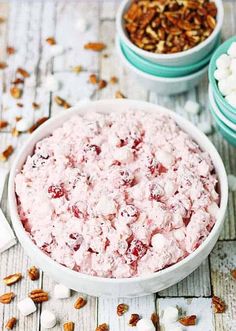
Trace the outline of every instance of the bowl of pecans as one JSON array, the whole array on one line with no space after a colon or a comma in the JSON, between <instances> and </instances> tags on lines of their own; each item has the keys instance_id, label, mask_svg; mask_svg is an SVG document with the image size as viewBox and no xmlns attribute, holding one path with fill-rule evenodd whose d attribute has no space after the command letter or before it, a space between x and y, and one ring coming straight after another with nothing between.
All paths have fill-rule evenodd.
<instances>
[{"instance_id":1,"label":"bowl of pecans","mask_svg":"<svg viewBox=\"0 0 236 331\"><path fill-rule=\"evenodd\" d=\"M121 40L134 52L145 59L162 65L179 67L194 64L208 56L213 50L220 35L223 22L224 11L222 3L222 0L201 0L197 1L185 0L158 0L154 1L150 0L143 1L133 0L124 0L121 4L117 14L116 24L117 26L117 32Z\"/></svg>"}]
</instances>

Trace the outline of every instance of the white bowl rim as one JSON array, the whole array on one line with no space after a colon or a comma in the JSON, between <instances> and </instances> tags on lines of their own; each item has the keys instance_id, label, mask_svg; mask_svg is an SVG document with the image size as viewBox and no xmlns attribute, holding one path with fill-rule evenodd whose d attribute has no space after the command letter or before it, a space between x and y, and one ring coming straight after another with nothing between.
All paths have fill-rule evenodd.
<instances>
[{"instance_id":1,"label":"white bowl rim","mask_svg":"<svg viewBox=\"0 0 236 331\"><path fill-rule=\"evenodd\" d=\"M211 87L209 83L209 91L208 89L209 99L210 103L214 111L217 116L218 117L219 117L222 122L226 124L229 128L235 131L236 131L236 124L232 123L227 117L222 114L218 108L214 98L212 87Z\"/></svg>"},{"instance_id":2,"label":"white bowl rim","mask_svg":"<svg viewBox=\"0 0 236 331\"><path fill-rule=\"evenodd\" d=\"M172 111L162 106L144 101L125 99L103 99L105 100L92 101L75 106L70 109L51 118L43 124L35 131L30 136L28 140L22 146L13 162L10 172L8 190L8 199L13 227L16 232L20 231L24 238L25 243L31 246L32 253L37 254L44 262L49 264L60 272L65 273L70 277L77 277L82 279L99 283L119 284L134 283L151 279L154 279L168 274L185 265L197 255L201 254L223 223L228 199L228 184L227 177L223 162L215 147L205 134L201 132L198 128L186 119ZM217 165L220 170L218 173L222 179L221 186L221 194L220 207L216 223L206 239L204 241L197 249L182 260L164 269L147 275L128 278L108 278L88 275L70 269L58 263L41 251L33 242L25 230L18 214L15 191L15 175L19 172L18 168L18 164L21 160L21 155L29 146L32 148L38 140L44 139L40 137L43 133L49 127L59 119L64 117L67 119L72 116L78 114L82 114L90 106L97 104L99 104L106 106L108 105L111 110L113 104L117 104L117 102L122 103L125 110L129 106L133 109L137 108L137 109L149 112L158 110L159 112L167 114L175 120L180 127L184 124L188 126L188 132L194 132L203 141L207 151L211 150L210 154L214 155L217 161Z\"/></svg>"},{"instance_id":3,"label":"white bowl rim","mask_svg":"<svg viewBox=\"0 0 236 331\"><path fill-rule=\"evenodd\" d=\"M123 53L120 45L119 38L116 38L116 46L119 54L121 58L125 65L126 65L138 75L142 76L147 79L150 80L158 82L171 83L178 83L185 82L190 80L195 79L207 72L209 64L207 64L201 69L191 74L179 77L162 77L154 75L144 72L136 67L131 63L128 60Z\"/></svg>"},{"instance_id":4,"label":"white bowl rim","mask_svg":"<svg viewBox=\"0 0 236 331\"><path fill-rule=\"evenodd\" d=\"M184 56L193 55L194 53L199 51L212 41L216 37L220 31L223 25L224 9L223 5L222 0L214 0L217 6L218 11L217 22L216 26L211 35L206 39L202 42L196 46L188 50L171 54L161 54L149 52L142 49L137 46L129 39L124 31L123 25L122 23L124 10L127 4L131 0L123 0L120 5L116 17L116 27L119 35L124 41L134 52L139 54L144 57L148 57L152 59L158 60L167 60L183 58Z\"/></svg>"}]
</instances>

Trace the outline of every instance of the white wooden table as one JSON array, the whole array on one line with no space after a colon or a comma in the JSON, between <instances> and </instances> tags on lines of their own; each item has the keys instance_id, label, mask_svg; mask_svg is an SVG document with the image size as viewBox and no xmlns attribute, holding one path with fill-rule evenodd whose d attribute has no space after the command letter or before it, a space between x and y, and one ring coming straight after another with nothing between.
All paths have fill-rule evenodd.
<instances>
[{"instance_id":1,"label":"white wooden table","mask_svg":"<svg viewBox=\"0 0 236 331\"><path fill-rule=\"evenodd\" d=\"M17 109L17 115L23 114L35 120L44 116L52 116L60 111L66 111L55 104L53 94L44 92L41 86L45 74L54 73L63 83L61 90L57 94L73 104L84 98L98 99L114 97L115 92L119 90L129 98L148 100L173 109L197 124L202 121L212 121L207 108L208 100L207 93L208 83L207 78L195 89L185 94L169 97L162 97L152 92L147 92L134 81L122 66L116 52L114 44L115 34L115 15L119 1L106 0L48 1L15 0L10 2L0 0L0 17L6 17L6 22L0 25L0 61L7 61L9 66L5 71L0 70L0 117L8 120L12 115L12 109L2 96L9 91L10 82L14 77L15 69L20 66L35 74L36 86L25 88L22 102L25 106ZM111 331L132 330L127 325L130 313L139 313L144 317L148 317L155 311L160 312L162 307L171 304L186 308L188 313L199 315L199 324L194 327L188 327L188 331L236 331L236 281L230 277L230 270L236 267L236 194L230 193L227 217L220 239L208 259L190 276L178 284L162 292L142 298L118 300L89 297L87 306L77 312L72 306L78 294L74 293L71 299L55 300L52 295L50 300L43 304L43 308L49 308L57 314L59 322L53 330L62 330L63 321L70 320L76 322L76 331L94 331L98 324L108 322ZM15 330L36 331L41 330L39 319L41 307L31 316L24 318L20 316L16 306L18 300L24 298L31 289L41 287L52 294L55 282L42 272L39 281L33 282L26 277L11 288L18 295L11 305L0 304L0 329L3 330L6 322L12 316L20 317ZM25 275L28 267L32 265L19 244L0 255L0 278L15 272L21 272ZM223 159L228 173L236 174L236 162L235 149L226 142L216 131L210 137ZM224 0L225 16L223 39L236 33L236 0ZM12 127L8 126L0 131L0 152L8 145L13 144L16 149L21 146L28 134L21 134L18 138L12 137L11 131ZM58 43L66 48L66 52L50 61L46 60L45 39L53 35ZM114 75L120 78L117 85L109 84L104 90L96 91L93 85L87 83L90 73L96 73L102 78L107 80ZM186 99L196 100L202 104L203 110L199 116L191 116L185 113L182 107ZM228 307L224 314L212 315L211 298L213 294L224 299ZM82 48L85 42L98 40L107 43L107 49L101 53L86 51ZM116 316L116 305L123 301L130 305L129 313L121 318ZM75 29L76 21L81 17L85 17L89 25L87 32L82 34ZM1 206L10 221L7 205L7 186L5 189ZM71 66L82 65L85 70L77 75L71 71ZM7 45L15 47L17 53L8 57L5 51ZM30 108L30 103L35 100L41 104L41 109L34 111ZM6 163L1 163L0 167L10 168L15 152ZM2 281L0 283L0 295L6 291Z\"/></svg>"}]
</instances>

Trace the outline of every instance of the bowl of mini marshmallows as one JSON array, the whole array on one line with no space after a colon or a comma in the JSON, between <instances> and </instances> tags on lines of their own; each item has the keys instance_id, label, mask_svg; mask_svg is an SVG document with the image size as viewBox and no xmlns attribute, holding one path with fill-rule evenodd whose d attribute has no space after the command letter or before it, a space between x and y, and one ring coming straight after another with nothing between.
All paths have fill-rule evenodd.
<instances>
[{"instance_id":1,"label":"bowl of mini marshmallows","mask_svg":"<svg viewBox=\"0 0 236 331\"><path fill-rule=\"evenodd\" d=\"M213 116L218 126L223 132L227 131L231 137L235 137L235 139L227 139L228 135L223 136L232 144L236 145L236 37L234 36L223 43L215 52L211 60L209 68L209 93L210 109Z\"/></svg>"}]
</instances>

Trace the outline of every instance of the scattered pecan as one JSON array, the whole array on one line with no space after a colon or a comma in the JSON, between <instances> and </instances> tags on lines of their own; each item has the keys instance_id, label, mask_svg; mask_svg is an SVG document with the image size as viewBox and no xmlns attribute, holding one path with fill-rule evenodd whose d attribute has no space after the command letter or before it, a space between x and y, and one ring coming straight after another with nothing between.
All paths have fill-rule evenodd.
<instances>
[{"instance_id":1,"label":"scattered pecan","mask_svg":"<svg viewBox=\"0 0 236 331\"><path fill-rule=\"evenodd\" d=\"M89 82L92 84L97 84L98 80L97 75L95 74L91 74L89 77Z\"/></svg>"},{"instance_id":2,"label":"scattered pecan","mask_svg":"<svg viewBox=\"0 0 236 331\"><path fill-rule=\"evenodd\" d=\"M17 86L13 86L10 90L10 93L13 98L18 99L22 96L22 91L23 93L22 89L18 88Z\"/></svg>"},{"instance_id":3,"label":"scattered pecan","mask_svg":"<svg viewBox=\"0 0 236 331\"><path fill-rule=\"evenodd\" d=\"M44 117L40 118L40 119L36 121L36 123L31 126L28 130L29 133L31 133L36 130L36 129L46 121L48 120L48 117Z\"/></svg>"},{"instance_id":4,"label":"scattered pecan","mask_svg":"<svg viewBox=\"0 0 236 331\"><path fill-rule=\"evenodd\" d=\"M104 43L100 42L90 42L84 45L84 49L90 50L94 51L99 52L106 48L106 45Z\"/></svg>"},{"instance_id":5,"label":"scattered pecan","mask_svg":"<svg viewBox=\"0 0 236 331\"><path fill-rule=\"evenodd\" d=\"M64 323L63 327L64 331L74 331L75 324L73 323L75 322L70 321L65 323Z\"/></svg>"},{"instance_id":6,"label":"scattered pecan","mask_svg":"<svg viewBox=\"0 0 236 331\"><path fill-rule=\"evenodd\" d=\"M14 47L8 46L6 49L6 51L8 55L12 55L15 54L16 51Z\"/></svg>"},{"instance_id":7,"label":"scattered pecan","mask_svg":"<svg viewBox=\"0 0 236 331\"><path fill-rule=\"evenodd\" d=\"M77 65L77 66L72 67L72 72L76 73L77 74L81 72L83 68L82 67L81 65Z\"/></svg>"},{"instance_id":8,"label":"scattered pecan","mask_svg":"<svg viewBox=\"0 0 236 331\"><path fill-rule=\"evenodd\" d=\"M30 75L26 70L22 68L18 68L17 71L17 73L21 75L25 78L31 77L30 76Z\"/></svg>"},{"instance_id":9,"label":"scattered pecan","mask_svg":"<svg viewBox=\"0 0 236 331\"><path fill-rule=\"evenodd\" d=\"M8 66L6 62L0 62L0 70L2 70L6 68L8 67L6 66Z\"/></svg>"},{"instance_id":10,"label":"scattered pecan","mask_svg":"<svg viewBox=\"0 0 236 331\"><path fill-rule=\"evenodd\" d=\"M48 37L46 40L46 42L50 45L55 45L56 43L56 41L54 37Z\"/></svg>"},{"instance_id":11,"label":"scattered pecan","mask_svg":"<svg viewBox=\"0 0 236 331\"><path fill-rule=\"evenodd\" d=\"M6 18L4 17L0 17L0 24L4 23L6 20Z\"/></svg>"},{"instance_id":12,"label":"scattered pecan","mask_svg":"<svg viewBox=\"0 0 236 331\"><path fill-rule=\"evenodd\" d=\"M22 116L16 116L15 118L16 122L20 121L22 118Z\"/></svg>"},{"instance_id":13,"label":"scattered pecan","mask_svg":"<svg viewBox=\"0 0 236 331\"><path fill-rule=\"evenodd\" d=\"M232 278L236 280L236 269L232 270L231 269L231 273L230 271Z\"/></svg>"},{"instance_id":14,"label":"scattered pecan","mask_svg":"<svg viewBox=\"0 0 236 331\"><path fill-rule=\"evenodd\" d=\"M16 128L15 126L11 131L12 136L15 137L19 136L20 133Z\"/></svg>"},{"instance_id":15,"label":"scattered pecan","mask_svg":"<svg viewBox=\"0 0 236 331\"><path fill-rule=\"evenodd\" d=\"M4 161L3 162L7 160L12 153L13 153L14 149L12 145L10 145L1 153L0 154L0 161Z\"/></svg>"},{"instance_id":16,"label":"scattered pecan","mask_svg":"<svg viewBox=\"0 0 236 331\"><path fill-rule=\"evenodd\" d=\"M17 319L14 317L13 317L9 319L5 326L6 329L11 330L13 329L17 322Z\"/></svg>"},{"instance_id":17,"label":"scattered pecan","mask_svg":"<svg viewBox=\"0 0 236 331\"><path fill-rule=\"evenodd\" d=\"M143 1L133 0L130 6L124 15L125 27L131 41L138 47L150 52L157 53L174 53L184 51L193 47L205 40L213 31L216 25L217 8L215 2L208 0L203 0L199 1L193 0L166 0L153 1L149 0Z\"/></svg>"},{"instance_id":18,"label":"scattered pecan","mask_svg":"<svg viewBox=\"0 0 236 331\"><path fill-rule=\"evenodd\" d=\"M16 273L11 275L10 275L4 278L3 281L5 284L6 285L10 286L11 285L15 284L17 282L22 279L22 274L20 273ZM13 147L12 150L13 152ZM11 151L11 148L10 149Z\"/></svg>"},{"instance_id":19,"label":"scattered pecan","mask_svg":"<svg viewBox=\"0 0 236 331\"><path fill-rule=\"evenodd\" d=\"M0 120L0 129L4 128L8 126L8 122L3 120Z\"/></svg>"},{"instance_id":20,"label":"scattered pecan","mask_svg":"<svg viewBox=\"0 0 236 331\"><path fill-rule=\"evenodd\" d=\"M159 327L159 317L157 313L155 311L153 314L152 312L151 319L151 320L153 324L156 329Z\"/></svg>"},{"instance_id":21,"label":"scattered pecan","mask_svg":"<svg viewBox=\"0 0 236 331\"><path fill-rule=\"evenodd\" d=\"M213 311L216 313L224 313L226 309L226 305L224 301L218 297L217 296L213 296L212 299Z\"/></svg>"},{"instance_id":22,"label":"scattered pecan","mask_svg":"<svg viewBox=\"0 0 236 331\"><path fill-rule=\"evenodd\" d=\"M11 82L11 84L18 85L19 84L23 84L24 82L25 81L21 78L17 78Z\"/></svg>"},{"instance_id":23,"label":"scattered pecan","mask_svg":"<svg viewBox=\"0 0 236 331\"><path fill-rule=\"evenodd\" d=\"M18 103L20 102L16 103L17 106L21 108L23 108L24 104L23 106L23 103ZM22 118L21 116L20 120Z\"/></svg>"},{"instance_id":24,"label":"scattered pecan","mask_svg":"<svg viewBox=\"0 0 236 331\"><path fill-rule=\"evenodd\" d=\"M28 275L31 280L34 281L39 279L39 270L34 266L32 266L28 271Z\"/></svg>"},{"instance_id":25,"label":"scattered pecan","mask_svg":"<svg viewBox=\"0 0 236 331\"><path fill-rule=\"evenodd\" d=\"M33 109L36 110L40 108L40 105L38 103L34 102L32 104Z\"/></svg>"},{"instance_id":26,"label":"scattered pecan","mask_svg":"<svg viewBox=\"0 0 236 331\"><path fill-rule=\"evenodd\" d=\"M0 296L0 303L7 304L9 304L15 296L16 295L12 292L8 292L10 293L6 293Z\"/></svg>"},{"instance_id":27,"label":"scattered pecan","mask_svg":"<svg viewBox=\"0 0 236 331\"><path fill-rule=\"evenodd\" d=\"M62 98L58 96L54 96L56 97L54 99L58 106L64 107L66 109L70 108L71 106L67 101Z\"/></svg>"},{"instance_id":28,"label":"scattered pecan","mask_svg":"<svg viewBox=\"0 0 236 331\"><path fill-rule=\"evenodd\" d=\"M121 91L116 91L115 96L115 98L121 98L122 99L127 97L123 96L125 95L120 92Z\"/></svg>"},{"instance_id":29,"label":"scattered pecan","mask_svg":"<svg viewBox=\"0 0 236 331\"><path fill-rule=\"evenodd\" d=\"M45 291L41 289L34 289L36 290L32 290L29 294L29 297L36 303L41 303L47 301L48 301L48 292Z\"/></svg>"},{"instance_id":30,"label":"scattered pecan","mask_svg":"<svg viewBox=\"0 0 236 331\"><path fill-rule=\"evenodd\" d=\"M128 310L129 308L130 307L126 304L122 303L118 305L117 308L117 315L120 316L124 315Z\"/></svg>"},{"instance_id":31,"label":"scattered pecan","mask_svg":"<svg viewBox=\"0 0 236 331\"><path fill-rule=\"evenodd\" d=\"M74 308L76 309L80 309L84 307L86 305L87 301L87 300L82 297L79 297L74 304Z\"/></svg>"},{"instance_id":32,"label":"scattered pecan","mask_svg":"<svg viewBox=\"0 0 236 331\"><path fill-rule=\"evenodd\" d=\"M104 323L100 325L96 328L96 330L94 331L109 331L109 327L108 324Z\"/></svg>"},{"instance_id":33,"label":"scattered pecan","mask_svg":"<svg viewBox=\"0 0 236 331\"><path fill-rule=\"evenodd\" d=\"M101 79L100 81L99 79L98 85L98 89L102 89L106 87L107 85L107 84L106 80Z\"/></svg>"},{"instance_id":34,"label":"scattered pecan","mask_svg":"<svg viewBox=\"0 0 236 331\"><path fill-rule=\"evenodd\" d=\"M185 316L179 319L179 321L182 325L187 326L196 325L196 319L197 319L196 315L188 315L190 316Z\"/></svg>"},{"instance_id":35,"label":"scattered pecan","mask_svg":"<svg viewBox=\"0 0 236 331\"><path fill-rule=\"evenodd\" d=\"M130 320L129 321L129 325L133 327L136 326L137 322L140 320L140 316L137 314L131 314Z\"/></svg>"},{"instance_id":36,"label":"scattered pecan","mask_svg":"<svg viewBox=\"0 0 236 331\"><path fill-rule=\"evenodd\" d=\"M116 84L118 82L118 78L116 76L112 76L110 79L110 83L112 84Z\"/></svg>"}]
</instances>

